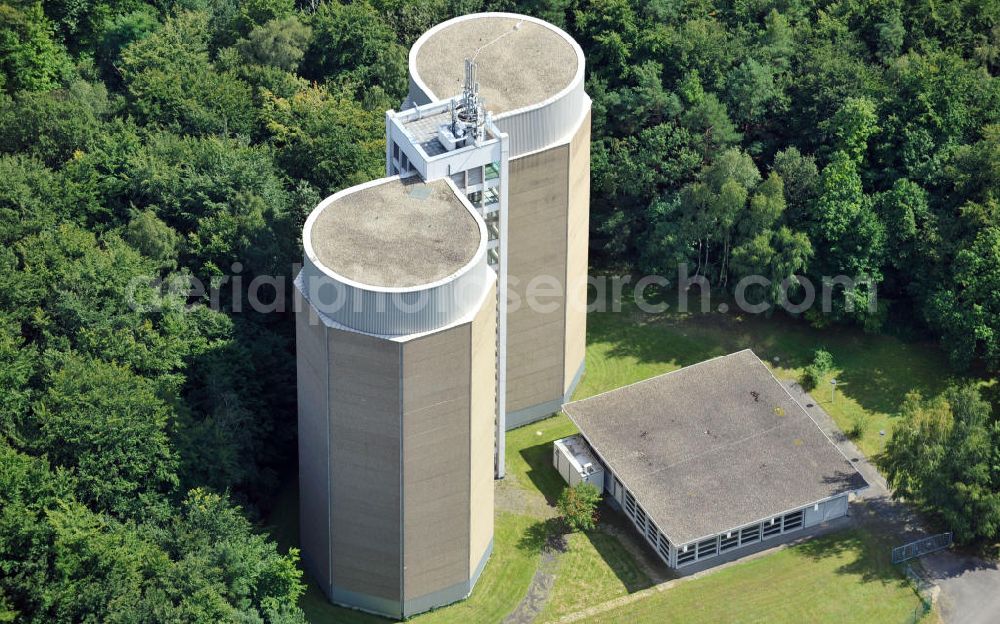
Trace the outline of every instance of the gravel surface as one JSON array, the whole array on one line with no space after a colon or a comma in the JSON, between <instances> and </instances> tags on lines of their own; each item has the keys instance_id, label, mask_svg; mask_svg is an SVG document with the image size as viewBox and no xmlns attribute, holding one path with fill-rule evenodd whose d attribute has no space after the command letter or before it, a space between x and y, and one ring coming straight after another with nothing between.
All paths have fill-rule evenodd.
<instances>
[{"instance_id":1,"label":"gravel surface","mask_svg":"<svg viewBox=\"0 0 1000 624\"><path fill-rule=\"evenodd\" d=\"M476 56L479 83L486 109L499 114L539 103L557 94L570 84L577 71L577 54L573 46L554 30L538 24L505 17L482 17L474 19L460 20L440 30L423 43L417 51L416 60L417 74L439 100L461 94L464 82L465 59Z\"/></svg>"}]
</instances>

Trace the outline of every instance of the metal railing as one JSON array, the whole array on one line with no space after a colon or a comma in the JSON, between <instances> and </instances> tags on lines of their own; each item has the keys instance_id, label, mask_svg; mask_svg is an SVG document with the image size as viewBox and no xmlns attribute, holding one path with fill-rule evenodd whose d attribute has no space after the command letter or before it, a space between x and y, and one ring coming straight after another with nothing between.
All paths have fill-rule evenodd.
<instances>
[{"instance_id":1,"label":"metal railing","mask_svg":"<svg viewBox=\"0 0 1000 624\"><path fill-rule=\"evenodd\" d=\"M892 563L896 564L940 550L947 548L953 543L953 533L947 532L924 538L893 548L892 553Z\"/></svg>"}]
</instances>

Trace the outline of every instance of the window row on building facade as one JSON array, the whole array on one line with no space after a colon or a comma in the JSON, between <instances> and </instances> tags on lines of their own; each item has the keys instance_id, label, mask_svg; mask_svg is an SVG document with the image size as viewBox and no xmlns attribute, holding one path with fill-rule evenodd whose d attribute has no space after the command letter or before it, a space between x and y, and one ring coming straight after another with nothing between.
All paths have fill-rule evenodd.
<instances>
[{"instance_id":1,"label":"window row on building facade","mask_svg":"<svg viewBox=\"0 0 1000 624\"><path fill-rule=\"evenodd\" d=\"M804 508L702 540L677 547L673 546L655 524L629 490L625 488L619 479L610 472L606 481L608 493L617 501L638 531L653 548L663 561L670 567L680 567L722 554L738 548L752 545L792 531L802 529L804 525Z\"/></svg>"}]
</instances>

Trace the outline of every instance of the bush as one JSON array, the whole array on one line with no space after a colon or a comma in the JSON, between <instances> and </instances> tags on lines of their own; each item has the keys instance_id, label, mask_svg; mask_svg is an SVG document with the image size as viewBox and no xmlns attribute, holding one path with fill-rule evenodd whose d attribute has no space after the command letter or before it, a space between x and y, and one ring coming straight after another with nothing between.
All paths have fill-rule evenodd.
<instances>
[{"instance_id":1,"label":"bush","mask_svg":"<svg viewBox=\"0 0 1000 624\"><path fill-rule=\"evenodd\" d=\"M819 349L814 352L813 366L825 373L833 369L834 365L833 355L824 349Z\"/></svg>"},{"instance_id":2,"label":"bush","mask_svg":"<svg viewBox=\"0 0 1000 624\"><path fill-rule=\"evenodd\" d=\"M856 416L850 428L846 433L847 437L852 440L856 441L862 438L869 428L869 416L866 414L861 414Z\"/></svg>"},{"instance_id":3,"label":"bush","mask_svg":"<svg viewBox=\"0 0 1000 624\"><path fill-rule=\"evenodd\" d=\"M805 368L800 382L804 389L808 391L811 391L818 387L822 375L817 372L811 364Z\"/></svg>"},{"instance_id":4,"label":"bush","mask_svg":"<svg viewBox=\"0 0 1000 624\"><path fill-rule=\"evenodd\" d=\"M824 349L819 349L814 352L814 358L812 363L806 367L801 380L802 385L808 392L818 387L825 376L834 369L834 361L832 355Z\"/></svg>"},{"instance_id":5,"label":"bush","mask_svg":"<svg viewBox=\"0 0 1000 624\"><path fill-rule=\"evenodd\" d=\"M572 487L566 487L558 499L557 506L567 527L573 531L586 531L591 530L596 526L597 518L596 509L601 497L600 491L590 483L582 482Z\"/></svg>"}]
</instances>

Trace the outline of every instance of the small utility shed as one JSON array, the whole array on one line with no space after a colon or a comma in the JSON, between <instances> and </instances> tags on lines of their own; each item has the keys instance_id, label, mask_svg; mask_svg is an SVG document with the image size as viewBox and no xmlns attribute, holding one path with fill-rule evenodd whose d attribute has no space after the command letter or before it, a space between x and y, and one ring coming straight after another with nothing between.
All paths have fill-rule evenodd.
<instances>
[{"instance_id":1,"label":"small utility shed","mask_svg":"<svg viewBox=\"0 0 1000 624\"><path fill-rule=\"evenodd\" d=\"M573 420L605 469L605 492L616 502L669 567L680 567L847 514L849 494L867 488L867 482L753 352L746 350L706 361L564 406L564 411Z\"/></svg>"}]
</instances>

